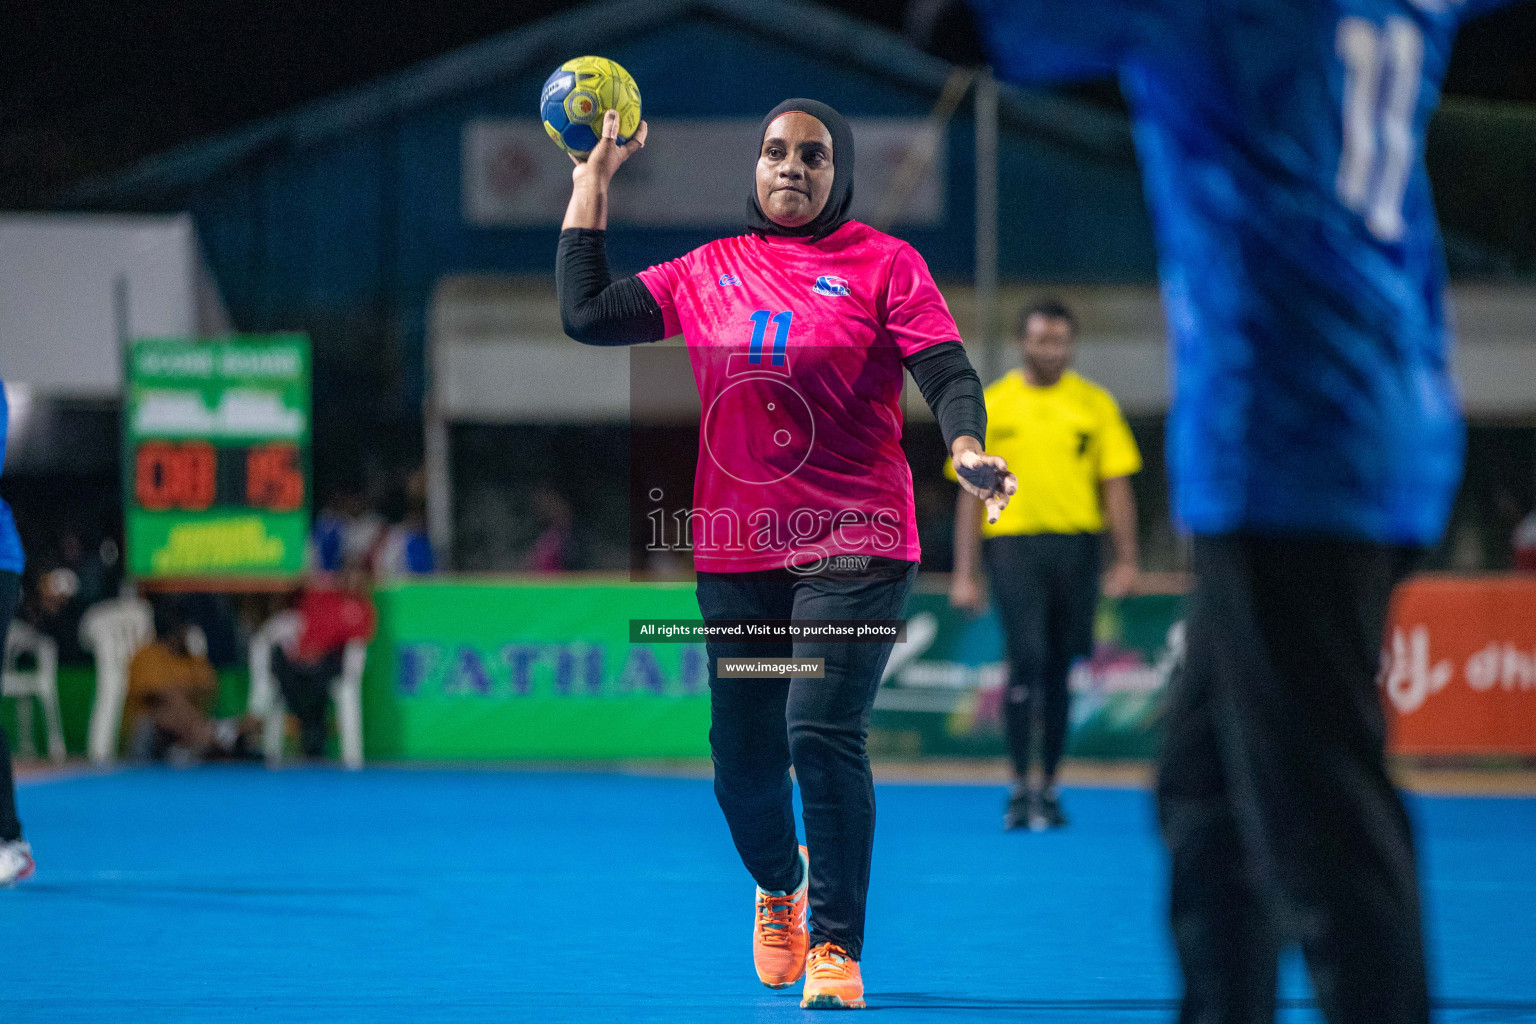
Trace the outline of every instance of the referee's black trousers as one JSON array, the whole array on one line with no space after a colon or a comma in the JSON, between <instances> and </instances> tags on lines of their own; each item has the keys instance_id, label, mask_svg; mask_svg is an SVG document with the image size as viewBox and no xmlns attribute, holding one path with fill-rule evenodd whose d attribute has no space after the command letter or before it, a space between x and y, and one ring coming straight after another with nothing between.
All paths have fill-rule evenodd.
<instances>
[{"instance_id":1,"label":"referee's black trousers","mask_svg":"<svg viewBox=\"0 0 1536 1024\"><path fill-rule=\"evenodd\" d=\"M1035 723L1040 725L1040 762L1047 783L1054 781L1065 747L1069 722L1069 676L1074 660L1092 653L1094 619L1098 602L1101 540L1098 533L1006 535L991 537L982 542L990 588L1004 634L1009 670L1003 712L1010 759L1017 779L1028 776Z\"/></svg>"},{"instance_id":2,"label":"referee's black trousers","mask_svg":"<svg viewBox=\"0 0 1536 1024\"><path fill-rule=\"evenodd\" d=\"M715 773L715 793L742 861L758 886L769 891L793 889L801 881L789 767L800 787L810 864L809 895L811 945L833 941L857 960L861 955L875 820L874 786L865 747L870 711L892 644L815 640L792 643L708 642L711 694L710 742ZM740 619L900 619L917 564L875 557L867 571L797 576L786 571L698 574L697 597L705 621ZM718 658L824 658L824 679L721 679L716 662Z\"/></svg>"},{"instance_id":3,"label":"referee's black trousers","mask_svg":"<svg viewBox=\"0 0 1536 1024\"><path fill-rule=\"evenodd\" d=\"M1185 981L1181 1024L1267 1024L1274 1019L1278 952L1284 943L1299 942L1323 1013L1330 1024L1427 1024L1428 999L1415 860L1408 816L1386 770L1384 717L1376 683L1388 599L1413 557L1406 549L1353 541L1236 534L1195 539L1196 584L1190 608L1187 665L1173 686L1157 786L1161 829L1171 855L1171 923Z\"/></svg>"}]
</instances>

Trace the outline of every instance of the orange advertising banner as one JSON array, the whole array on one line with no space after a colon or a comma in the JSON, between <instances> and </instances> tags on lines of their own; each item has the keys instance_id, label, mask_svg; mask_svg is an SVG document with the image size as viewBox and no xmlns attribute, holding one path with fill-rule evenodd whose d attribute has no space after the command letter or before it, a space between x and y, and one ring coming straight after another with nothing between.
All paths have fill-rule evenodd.
<instances>
[{"instance_id":1,"label":"orange advertising banner","mask_svg":"<svg viewBox=\"0 0 1536 1024\"><path fill-rule=\"evenodd\" d=\"M1418 577L1405 582L1394 595L1384 651L1383 682L1393 751L1408 754L1495 754L1536 755L1536 575L1488 577Z\"/></svg>"}]
</instances>

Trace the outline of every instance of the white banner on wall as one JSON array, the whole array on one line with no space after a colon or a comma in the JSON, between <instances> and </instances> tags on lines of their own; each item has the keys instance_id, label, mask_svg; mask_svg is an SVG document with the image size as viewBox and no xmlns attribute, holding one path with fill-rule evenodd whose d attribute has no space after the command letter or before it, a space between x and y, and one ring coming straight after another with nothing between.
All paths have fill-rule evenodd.
<instances>
[{"instance_id":1,"label":"white banner on wall","mask_svg":"<svg viewBox=\"0 0 1536 1024\"><path fill-rule=\"evenodd\" d=\"M663 120L652 124L645 152L625 165L613 182L612 218L617 223L678 227L742 224L751 181L758 119ZM462 138L462 205L465 222L478 227L516 227L555 224L561 221L571 190L571 163L533 119L477 119L465 123ZM947 141L921 118L851 118L857 146L854 217L868 220L881 208L895 174L912 148L932 146L933 157L925 173L915 182L895 223L931 225L944 221Z\"/></svg>"},{"instance_id":2,"label":"white banner on wall","mask_svg":"<svg viewBox=\"0 0 1536 1024\"><path fill-rule=\"evenodd\" d=\"M211 276L204 265L191 215L94 215L90 214L0 214L0 373L8 383L27 385L41 395L99 398L118 396L123 383L122 329L131 337L181 337L228 332L230 320Z\"/></svg>"}]
</instances>

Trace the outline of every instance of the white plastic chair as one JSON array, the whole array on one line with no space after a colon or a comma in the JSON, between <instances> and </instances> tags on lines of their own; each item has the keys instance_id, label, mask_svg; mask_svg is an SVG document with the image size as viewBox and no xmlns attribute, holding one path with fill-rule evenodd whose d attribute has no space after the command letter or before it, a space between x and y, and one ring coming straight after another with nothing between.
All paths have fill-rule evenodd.
<instances>
[{"instance_id":1,"label":"white plastic chair","mask_svg":"<svg viewBox=\"0 0 1536 1024\"><path fill-rule=\"evenodd\" d=\"M136 652L153 638L153 614L149 602L137 597L125 596L96 604L87 610L80 623L80 642L93 654L96 671L96 689L88 732L88 755L95 765L109 765L115 760L127 687L129 663Z\"/></svg>"},{"instance_id":2,"label":"white plastic chair","mask_svg":"<svg viewBox=\"0 0 1536 1024\"><path fill-rule=\"evenodd\" d=\"M272 655L275 645L290 649L297 643L303 619L297 611L285 611L273 616L252 637L250 643L250 687L248 714L263 718L263 750L268 767L277 767L282 761L287 709L272 669ZM343 765L349 769L360 769L363 764L363 745L361 688L367 650L366 640L354 639L345 644L342 673L330 682L330 695L336 709L337 726Z\"/></svg>"},{"instance_id":3,"label":"white plastic chair","mask_svg":"<svg viewBox=\"0 0 1536 1024\"><path fill-rule=\"evenodd\" d=\"M15 698L19 738L18 753L28 758L35 757L31 699L35 698L42 708L47 732L49 757L56 763L64 763L66 756L57 689L58 647L54 640L26 623L13 620L7 636L5 662L0 672L0 697ZM30 653L35 660L35 669L25 670L18 668L20 657Z\"/></svg>"}]
</instances>

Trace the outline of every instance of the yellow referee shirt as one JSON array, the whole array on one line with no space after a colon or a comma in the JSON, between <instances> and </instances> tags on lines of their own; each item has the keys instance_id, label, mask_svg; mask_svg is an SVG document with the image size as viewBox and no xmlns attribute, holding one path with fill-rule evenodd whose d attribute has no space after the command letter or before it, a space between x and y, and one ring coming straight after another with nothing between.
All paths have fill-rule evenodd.
<instances>
[{"instance_id":1,"label":"yellow referee shirt","mask_svg":"<svg viewBox=\"0 0 1536 1024\"><path fill-rule=\"evenodd\" d=\"M1094 533L1104 529L1100 482L1137 473L1142 467L1140 453L1114 398L1104 389L1068 369L1054 385L1038 388L1027 383L1022 370L1013 370L985 389L988 423L985 451L1003 458L1018 479L1018 490L995 524L982 522L982 536ZM945 473L952 480L956 479L952 465L946 464Z\"/></svg>"}]
</instances>

